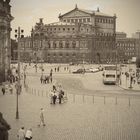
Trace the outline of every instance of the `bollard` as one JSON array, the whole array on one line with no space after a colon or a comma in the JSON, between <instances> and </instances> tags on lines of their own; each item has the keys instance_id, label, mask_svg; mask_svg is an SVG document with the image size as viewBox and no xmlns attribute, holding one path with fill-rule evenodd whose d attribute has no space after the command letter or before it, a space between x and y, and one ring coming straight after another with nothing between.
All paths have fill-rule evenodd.
<instances>
[{"instance_id":1,"label":"bollard","mask_svg":"<svg viewBox=\"0 0 140 140\"><path fill-rule=\"evenodd\" d=\"M118 103L117 97L115 98L116 106Z\"/></svg>"},{"instance_id":2,"label":"bollard","mask_svg":"<svg viewBox=\"0 0 140 140\"><path fill-rule=\"evenodd\" d=\"M83 94L83 104L85 100L84 101L85 97L84 99L85 96Z\"/></svg>"},{"instance_id":3,"label":"bollard","mask_svg":"<svg viewBox=\"0 0 140 140\"><path fill-rule=\"evenodd\" d=\"M94 103L94 95L93 97L93 105Z\"/></svg>"},{"instance_id":4,"label":"bollard","mask_svg":"<svg viewBox=\"0 0 140 140\"><path fill-rule=\"evenodd\" d=\"M104 97L104 105L105 103L105 95Z\"/></svg>"},{"instance_id":5,"label":"bollard","mask_svg":"<svg viewBox=\"0 0 140 140\"><path fill-rule=\"evenodd\" d=\"M42 98L43 96L43 89L42 91Z\"/></svg>"},{"instance_id":6,"label":"bollard","mask_svg":"<svg viewBox=\"0 0 140 140\"><path fill-rule=\"evenodd\" d=\"M129 99L129 108L131 106L130 97Z\"/></svg>"},{"instance_id":7,"label":"bollard","mask_svg":"<svg viewBox=\"0 0 140 140\"><path fill-rule=\"evenodd\" d=\"M36 89L33 89L33 93L31 94L34 94L35 90Z\"/></svg>"},{"instance_id":8,"label":"bollard","mask_svg":"<svg viewBox=\"0 0 140 140\"><path fill-rule=\"evenodd\" d=\"M36 88L34 93L35 95L36 93Z\"/></svg>"},{"instance_id":9,"label":"bollard","mask_svg":"<svg viewBox=\"0 0 140 140\"><path fill-rule=\"evenodd\" d=\"M36 94L36 88L34 94L35 96Z\"/></svg>"},{"instance_id":10,"label":"bollard","mask_svg":"<svg viewBox=\"0 0 140 140\"><path fill-rule=\"evenodd\" d=\"M73 94L73 101L75 104L75 94Z\"/></svg>"}]
</instances>

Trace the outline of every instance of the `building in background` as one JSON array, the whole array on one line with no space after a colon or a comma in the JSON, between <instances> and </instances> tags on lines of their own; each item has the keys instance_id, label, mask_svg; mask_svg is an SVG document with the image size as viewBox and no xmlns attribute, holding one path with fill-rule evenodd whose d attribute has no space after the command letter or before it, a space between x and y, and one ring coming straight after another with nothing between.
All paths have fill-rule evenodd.
<instances>
[{"instance_id":1,"label":"building in background","mask_svg":"<svg viewBox=\"0 0 140 140\"><path fill-rule=\"evenodd\" d=\"M16 40L11 39L11 63L16 63L18 58L18 44Z\"/></svg>"},{"instance_id":2,"label":"building in background","mask_svg":"<svg viewBox=\"0 0 140 140\"><path fill-rule=\"evenodd\" d=\"M0 0L0 83L6 80L7 78L7 73L10 67L11 53L11 49L10 36L11 28L11 24L10 24L13 19L13 17L11 15L11 7L9 3L10 3L10 0Z\"/></svg>"},{"instance_id":3,"label":"building in background","mask_svg":"<svg viewBox=\"0 0 140 140\"><path fill-rule=\"evenodd\" d=\"M21 39L21 59L27 61L32 61L41 62L43 61L51 63L67 63L71 62L80 63L86 62L93 63L114 63L116 60L116 48L115 44L116 40L116 15L112 16L104 14L105 13L100 12L99 8L95 11L79 9L76 4L74 9L64 14L59 14L59 22L48 24L44 24L42 19L35 25L31 32L31 36ZM26 58L29 60L25 60L25 56L29 56Z\"/></svg>"},{"instance_id":4,"label":"building in background","mask_svg":"<svg viewBox=\"0 0 140 140\"><path fill-rule=\"evenodd\" d=\"M132 34L132 37L135 38L140 39L140 30L138 31L137 32Z\"/></svg>"},{"instance_id":5,"label":"building in background","mask_svg":"<svg viewBox=\"0 0 140 140\"><path fill-rule=\"evenodd\" d=\"M126 33L121 32L117 32L116 35L116 41L117 55L117 59L118 63L125 63L130 62L128 61L133 59L131 58L136 58L140 57L140 38L138 38L138 34L139 35L137 31L136 34L131 37L133 38L127 38L127 37Z\"/></svg>"},{"instance_id":6,"label":"building in background","mask_svg":"<svg viewBox=\"0 0 140 140\"><path fill-rule=\"evenodd\" d=\"M123 32L116 32L116 39L120 39L127 38L127 34Z\"/></svg>"}]
</instances>

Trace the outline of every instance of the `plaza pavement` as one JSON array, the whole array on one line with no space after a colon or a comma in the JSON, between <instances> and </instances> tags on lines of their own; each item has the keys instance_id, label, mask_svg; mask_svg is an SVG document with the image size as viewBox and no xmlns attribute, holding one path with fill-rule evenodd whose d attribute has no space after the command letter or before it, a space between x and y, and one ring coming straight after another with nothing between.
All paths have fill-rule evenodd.
<instances>
[{"instance_id":1,"label":"plaza pavement","mask_svg":"<svg viewBox=\"0 0 140 140\"><path fill-rule=\"evenodd\" d=\"M77 92L81 92L81 88L84 86L82 82L75 86L75 82L70 80L69 82L67 79L68 85L70 81L73 87L72 94L67 94L68 98L67 102L60 105L58 103L55 105L50 105L49 100L48 94L53 84L41 85L39 80L39 76L34 77L28 77L30 82L28 84L30 88L26 91L23 87L23 91L19 97L19 120L15 120L16 108L16 100L15 89L13 94L7 93L4 97L1 93L0 98L0 110L3 114L5 119L9 122L12 128L9 133L9 140L17 140L17 131L21 126L25 126L26 129L31 127L33 130L33 140L95 140L139 140L140 138L140 105L140 98L135 97L130 100L126 97L120 97L116 100L113 96L110 96L105 99L101 96L95 96L93 101L93 96L86 96L78 95ZM38 128L39 118L39 110L43 107L45 111L44 111L46 126ZM63 84L64 79L60 79L60 77L56 76L56 80L60 80ZM75 91L76 96L73 95ZM78 76L76 80L79 80ZM66 90L70 89L66 87ZM35 87L37 90L33 90Z\"/></svg>"},{"instance_id":2,"label":"plaza pavement","mask_svg":"<svg viewBox=\"0 0 140 140\"><path fill-rule=\"evenodd\" d=\"M19 120L15 119L16 102L16 98L15 94L7 94L4 96L0 95L0 110L3 114L5 119L9 122L12 128L9 133L9 140L15 140L17 139L16 135L18 130L21 126L25 126L25 128L33 128L33 140L93 140L140 140L140 119L139 121L140 113L140 108L139 110L140 103L140 99L133 99L133 103L129 107L127 98L120 98L118 104L114 104L114 98L109 97L104 105L103 99L97 97L94 103L92 101L88 96L85 100L85 102L82 102L80 97L73 102L71 95L68 96L68 101L60 105L59 104L53 105L49 105L49 98L46 96L38 95L27 93L24 90L19 97ZM44 111L46 126L40 128L37 126L39 121L39 111L42 106L45 111Z\"/></svg>"}]
</instances>

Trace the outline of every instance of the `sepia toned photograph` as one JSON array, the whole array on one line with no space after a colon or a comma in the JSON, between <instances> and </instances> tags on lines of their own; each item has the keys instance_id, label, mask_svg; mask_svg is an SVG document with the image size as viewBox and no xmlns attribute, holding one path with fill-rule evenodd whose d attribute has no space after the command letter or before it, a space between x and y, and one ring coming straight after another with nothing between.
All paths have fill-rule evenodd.
<instances>
[{"instance_id":1,"label":"sepia toned photograph","mask_svg":"<svg viewBox=\"0 0 140 140\"><path fill-rule=\"evenodd\" d=\"M0 0L0 140L140 140L140 0L48 0Z\"/></svg>"}]
</instances>

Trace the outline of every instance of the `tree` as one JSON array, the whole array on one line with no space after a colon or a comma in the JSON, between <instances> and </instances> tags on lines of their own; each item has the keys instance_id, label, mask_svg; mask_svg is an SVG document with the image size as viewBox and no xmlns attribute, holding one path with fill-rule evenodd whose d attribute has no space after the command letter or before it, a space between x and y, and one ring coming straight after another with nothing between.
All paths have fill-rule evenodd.
<instances>
[{"instance_id":1,"label":"tree","mask_svg":"<svg viewBox=\"0 0 140 140\"><path fill-rule=\"evenodd\" d=\"M140 68L140 57L136 59L136 64L137 68Z\"/></svg>"}]
</instances>

